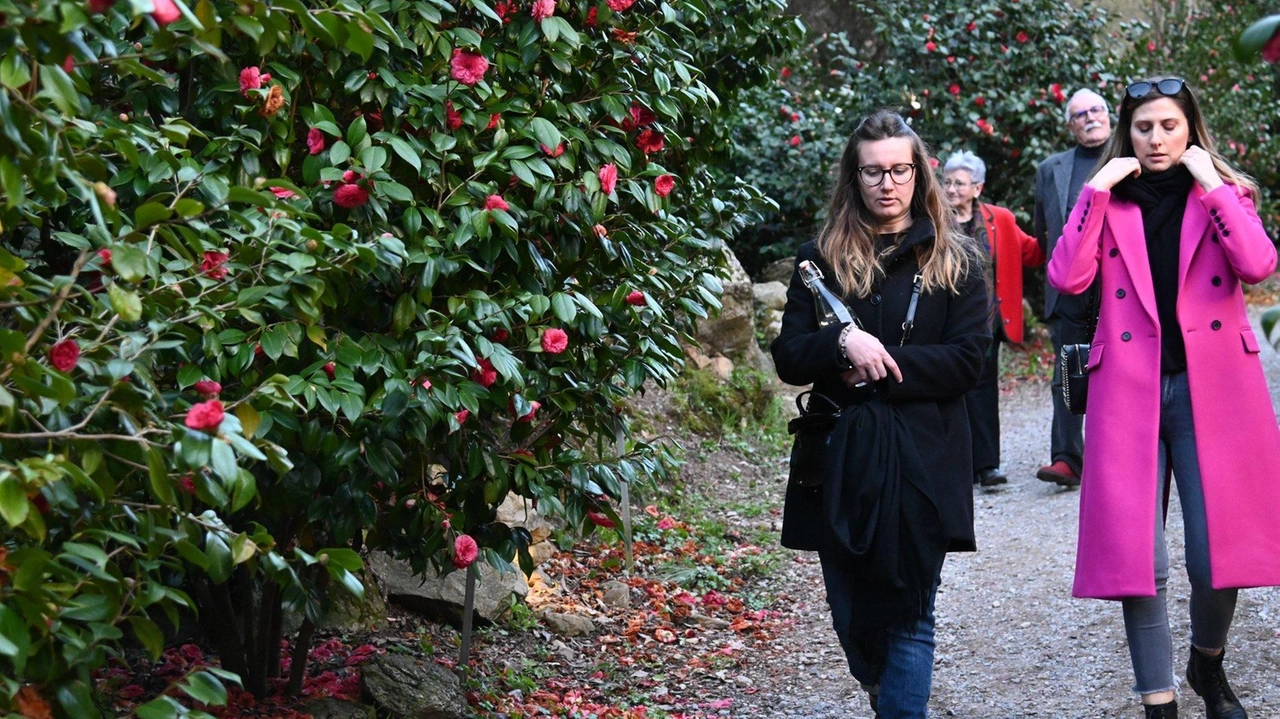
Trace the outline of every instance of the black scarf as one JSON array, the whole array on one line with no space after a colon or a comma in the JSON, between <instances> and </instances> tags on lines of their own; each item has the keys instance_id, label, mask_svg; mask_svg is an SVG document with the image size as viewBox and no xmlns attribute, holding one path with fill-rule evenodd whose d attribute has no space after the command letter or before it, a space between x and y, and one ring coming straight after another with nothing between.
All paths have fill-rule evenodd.
<instances>
[{"instance_id":1,"label":"black scarf","mask_svg":"<svg viewBox=\"0 0 1280 719\"><path fill-rule=\"evenodd\" d=\"M1157 173L1144 172L1136 177L1129 177L1114 186L1112 193L1117 197L1137 204L1141 212L1147 249L1161 330L1162 345L1161 368L1163 374L1174 374L1186 370L1186 352L1176 314L1181 230L1188 196L1194 182L1193 176L1184 166L1178 165L1170 169Z\"/></svg>"}]
</instances>

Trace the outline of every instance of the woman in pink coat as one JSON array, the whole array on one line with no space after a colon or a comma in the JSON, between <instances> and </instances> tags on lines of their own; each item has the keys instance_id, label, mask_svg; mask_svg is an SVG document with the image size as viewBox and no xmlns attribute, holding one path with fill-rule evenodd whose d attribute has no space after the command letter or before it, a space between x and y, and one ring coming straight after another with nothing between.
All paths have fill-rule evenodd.
<instances>
[{"instance_id":1,"label":"woman in pink coat","mask_svg":"<svg viewBox=\"0 0 1280 719\"><path fill-rule=\"evenodd\" d=\"M1121 600L1132 662L1146 717L1177 717L1176 688L1165 594L1169 563L1163 535L1170 471L1176 481L1184 519L1187 570L1192 587L1188 683L1205 701L1209 719L1244 719L1247 715L1226 681L1222 659L1239 587L1280 585L1280 435L1259 359L1259 345L1246 314L1240 283L1257 283L1275 271L1278 256L1253 207L1254 183L1218 155L1192 92L1181 78L1163 78L1129 85L1119 107L1118 126L1071 213L1048 266L1049 282L1065 293L1082 293L1099 273L1102 287L1097 328L1089 356L1089 392L1074 595Z\"/></svg>"}]
</instances>

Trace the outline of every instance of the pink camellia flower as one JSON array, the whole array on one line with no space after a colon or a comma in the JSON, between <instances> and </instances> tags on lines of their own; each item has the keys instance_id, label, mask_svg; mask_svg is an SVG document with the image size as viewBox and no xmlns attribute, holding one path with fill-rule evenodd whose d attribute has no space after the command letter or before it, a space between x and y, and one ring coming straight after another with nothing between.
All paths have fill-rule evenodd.
<instances>
[{"instance_id":1,"label":"pink camellia flower","mask_svg":"<svg viewBox=\"0 0 1280 719\"><path fill-rule=\"evenodd\" d=\"M530 401L530 410L525 414L516 418L516 422L532 422L535 418L536 413L541 408L541 403L537 401Z\"/></svg>"},{"instance_id":2,"label":"pink camellia flower","mask_svg":"<svg viewBox=\"0 0 1280 719\"><path fill-rule=\"evenodd\" d=\"M498 127L501 117L500 113L492 113L490 117L485 130L492 130Z\"/></svg>"},{"instance_id":3,"label":"pink camellia flower","mask_svg":"<svg viewBox=\"0 0 1280 719\"><path fill-rule=\"evenodd\" d=\"M479 365L472 373L472 380L484 387L490 387L497 381L498 374L492 362L488 358L484 358L479 361Z\"/></svg>"},{"instance_id":4,"label":"pink camellia flower","mask_svg":"<svg viewBox=\"0 0 1280 719\"><path fill-rule=\"evenodd\" d=\"M212 380L200 380L193 385L196 392L207 399L215 397L221 392L222 386L219 382Z\"/></svg>"},{"instance_id":5,"label":"pink camellia flower","mask_svg":"<svg viewBox=\"0 0 1280 719\"><path fill-rule=\"evenodd\" d=\"M586 513L587 519L597 526L608 528L616 528L616 523L606 515L600 512L591 511Z\"/></svg>"},{"instance_id":6,"label":"pink camellia flower","mask_svg":"<svg viewBox=\"0 0 1280 719\"><path fill-rule=\"evenodd\" d=\"M1030 39L1026 32L1021 31L1015 36L1015 40L1020 44L1028 42Z\"/></svg>"},{"instance_id":7,"label":"pink camellia flower","mask_svg":"<svg viewBox=\"0 0 1280 719\"><path fill-rule=\"evenodd\" d=\"M474 86L482 80L490 65L489 61L480 54L455 48L452 54L450 62L451 72L451 78L469 86Z\"/></svg>"},{"instance_id":8,"label":"pink camellia flower","mask_svg":"<svg viewBox=\"0 0 1280 719\"><path fill-rule=\"evenodd\" d=\"M463 120L460 114L455 110L451 101L446 101L445 107L446 115L446 124L449 130L453 130L457 129L463 125Z\"/></svg>"},{"instance_id":9,"label":"pink camellia flower","mask_svg":"<svg viewBox=\"0 0 1280 719\"><path fill-rule=\"evenodd\" d=\"M789 144L793 147L797 147L802 143L802 139L800 135L794 135L789 139Z\"/></svg>"},{"instance_id":10,"label":"pink camellia flower","mask_svg":"<svg viewBox=\"0 0 1280 719\"><path fill-rule=\"evenodd\" d=\"M628 304L635 306L647 306L647 300L645 295L642 291L636 290L628 294L625 300Z\"/></svg>"},{"instance_id":11,"label":"pink camellia flower","mask_svg":"<svg viewBox=\"0 0 1280 719\"><path fill-rule=\"evenodd\" d=\"M65 72L69 73L73 72L76 66L76 62L74 56L68 55L64 60L62 66Z\"/></svg>"},{"instance_id":12,"label":"pink camellia flower","mask_svg":"<svg viewBox=\"0 0 1280 719\"><path fill-rule=\"evenodd\" d=\"M346 184L344 183L335 190L333 199L335 204L348 209L353 209L363 205L369 200L369 195L368 191L356 184Z\"/></svg>"},{"instance_id":13,"label":"pink camellia flower","mask_svg":"<svg viewBox=\"0 0 1280 719\"><path fill-rule=\"evenodd\" d=\"M606 0L606 3L611 10L615 12L621 12L626 10L634 4L635 0Z\"/></svg>"},{"instance_id":14,"label":"pink camellia flower","mask_svg":"<svg viewBox=\"0 0 1280 719\"><path fill-rule=\"evenodd\" d=\"M154 9L150 16L161 26L171 23L177 20L181 17L181 12L177 5L171 0L153 0L153 5Z\"/></svg>"},{"instance_id":15,"label":"pink camellia flower","mask_svg":"<svg viewBox=\"0 0 1280 719\"><path fill-rule=\"evenodd\" d=\"M797 122L801 119L799 113L792 113L790 116L790 120L793 122Z\"/></svg>"},{"instance_id":16,"label":"pink camellia flower","mask_svg":"<svg viewBox=\"0 0 1280 719\"><path fill-rule=\"evenodd\" d=\"M115 0L88 0L87 5L90 12L96 14L100 14L105 12L114 6Z\"/></svg>"},{"instance_id":17,"label":"pink camellia flower","mask_svg":"<svg viewBox=\"0 0 1280 719\"><path fill-rule=\"evenodd\" d=\"M104 248L97 251L96 253L100 260L100 265L103 270L109 269L111 267L112 255L112 250Z\"/></svg>"},{"instance_id":18,"label":"pink camellia flower","mask_svg":"<svg viewBox=\"0 0 1280 719\"><path fill-rule=\"evenodd\" d=\"M646 129L640 133L636 138L636 144L639 149L646 154L652 154L661 151L664 147L664 135L651 129Z\"/></svg>"},{"instance_id":19,"label":"pink camellia flower","mask_svg":"<svg viewBox=\"0 0 1280 719\"><path fill-rule=\"evenodd\" d=\"M273 186L269 188L273 195L282 200L287 200L296 198L298 195L292 191L282 187Z\"/></svg>"},{"instance_id":20,"label":"pink camellia flower","mask_svg":"<svg viewBox=\"0 0 1280 719\"><path fill-rule=\"evenodd\" d=\"M927 52L932 52L936 50L936 45L933 41L929 41L925 43L924 48Z\"/></svg>"},{"instance_id":21,"label":"pink camellia flower","mask_svg":"<svg viewBox=\"0 0 1280 719\"><path fill-rule=\"evenodd\" d=\"M498 194L491 194L485 199L484 210L509 210L510 208L508 203Z\"/></svg>"},{"instance_id":22,"label":"pink camellia flower","mask_svg":"<svg viewBox=\"0 0 1280 719\"><path fill-rule=\"evenodd\" d=\"M186 415L185 422L186 426L194 430L205 431L216 430L223 420L225 415L222 403L215 398L204 402L193 405Z\"/></svg>"},{"instance_id":23,"label":"pink camellia flower","mask_svg":"<svg viewBox=\"0 0 1280 719\"><path fill-rule=\"evenodd\" d=\"M600 224L594 224L593 227L593 233L601 238L606 238L608 235L608 229L604 226Z\"/></svg>"},{"instance_id":24,"label":"pink camellia flower","mask_svg":"<svg viewBox=\"0 0 1280 719\"><path fill-rule=\"evenodd\" d=\"M607 195L613 193L615 189L617 180L617 168L613 163L609 163L602 166L598 171L598 175L601 185L601 190Z\"/></svg>"},{"instance_id":25,"label":"pink camellia flower","mask_svg":"<svg viewBox=\"0 0 1280 719\"><path fill-rule=\"evenodd\" d=\"M201 272L211 279L220 280L226 277L228 273L225 263L229 260L229 254L222 252L210 251L206 251L203 256L203 260L200 266Z\"/></svg>"},{"instance_id":26,"label":"pink camellia flower","mask_svg":"<svg viewBox=\"0 0 1280 719\"><path fill-rule=\"evenodd\" d=\"M330 381L335 380L336 370L336 366L334 362L331 361L322 366L322 371L324 371Z\"/></svg>"},{"instance_id":27,"label":"pink camellia flower","mask_svg":"<svg viewBox=\"0 0 1280 719\"><path fill-rule=\"evenodd\" d=\"M478 557L478 546L475 540L467 534L461 534L456 537L454 545L454 554L452 560L454 567L458 569L464 569L471 565Z\"/></svg>"},{"instance_id":28,"label":"pink camellia flower","mask_svg":"<svg viewBox=\"0 0 1280 719\"><path fill-rule=\"evenodd\" d=\"M1147 48L1149 52L1154 52L1157 46L1154 41L1148 41Z\"/></svg>"},{"instance_id":29,"label":"pink camellia flower","mask_svg":"<svg viewBox=\"0 0 1280 719\"><path fill-rule=\"evenodd\" d=\"M263 83L262 76L259 67L253 66L242 69L239 75L239 84L241 93L247 97L249 90L260 89Z\"/></svg>"},{"instance_id":30,"label":"pink camellia flower","mask_svg":"<svg viewBox=\"0 0 1280 719\"><path fill-rule=\"evenodd\" d=\"M949 86L948 90L951 95L955 96L959 96L961 93L961 87L957 84L954 83Z\"/></svg>"},{"instance_id":31,"label":"pink camellia flower","mask_svg":"<svg viewBox=\"0 0 1280 719\"><path fill-rule=\"evenodd\" d=\"M664 174L655 178L654 185L655 192L661 197L668 197L673 190L675 185L675 179L672 175Z\"/></svg>"},{"instance_id":32,"label":"pink camellia flower","mask_svg":"<svg viewBox=\"0 0 1280 719\"><path fill-rule=\"evenodd\" d=\"M1261 57L1268 63L1275 63L1280 60L1280 29L1267 41L1261 50ZM1250 81L1252 81L1252 77L1249 77Z\"/></svg>"},{"instance_id":33,"label":"pink camellia flower","mask_svg":"<svg viewBox=\"0 0 1280 719\"><path fill-rule=\"evenodd\" d=\"M544 144L540 144L541 150L547 155L553 158L559 157L563 154L565 149L563 143L559 143L556 148L553 149Z\"/></svg>"},{"instance_id":34,"label":"pink camellia flower","mask_svg":"<svg viewBox=\"0 0 1280 719\"><path fill-rule=\"evenodd\" d=\"M50 362L55 369L63 372L67 372L74 368L80 355L80 348L74 340L67 339L54 344L49 351Z\"/></svg>"},{"instance_id":35,"label":"pink camellia flower","mask_svg":"<svg viewBox=\"0 0 1280 719\"><path fill-rule=\"evenodd\" d=\"M668 530L676 527L676 521L668 516L661 519L656 525L659 530Z\"/></svg>"},{"instance_id":36,"label":"pink camellia flower","mask_svg":"<svg viewBox=\"0 0 1280 719\"><path fill-rule=\"evenodd\" d=\"M566 332L558 328L549 328L543 331L541 338L541 346L544 351L550 354L559 354L566 350L568 346L568 336Z\"/></svg>"},{"instance_id":37,"label":"pink camellia flower","mask_svg":"<svg viewBox=\"0 0 1280 719\"><path fill-rule=\"evenodd\" d=\"M541 21L550 17L554 14L555 8L555 0L535 0L531 9L531 14L535 21Z\"/></svg>"},{"instance_id":38,"label":"pink camellia flower","mask_svg":"<svg viewBox=\"0 0 1280 719\"><path fill-rule=\"evenodd\" d=\"M324 151L325 147L325 139L323 133L317 128L313 127L309 129L306 140L307 146L310 154L315 155Z\"/></svg>"},{"instance_id":39,"label":"pink camellia flower","mask_svg":"<svg viewBox=\"0 0 1280 719\"><path fill-rule=\"evenodd\" d=\"M937 169L940 163L936 157L931 156L927 159L932 169Z\"/></svg>"},{"instance_id":40,"label":"pink camellia flower","mask_svg":"<svg viewBox=\"0 0 1280 719\"><path fill-rule=\"evenodd\" d=\"M361 177L359 174L352 170L345 170L342 176L342 181L346 183L353 183Z\"/></svg>"}]
</instances>

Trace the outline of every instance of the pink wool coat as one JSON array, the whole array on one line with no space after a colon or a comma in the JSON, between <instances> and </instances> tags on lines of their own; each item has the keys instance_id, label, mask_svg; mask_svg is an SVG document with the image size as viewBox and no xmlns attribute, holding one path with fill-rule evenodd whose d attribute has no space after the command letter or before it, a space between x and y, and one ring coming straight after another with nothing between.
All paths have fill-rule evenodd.
<instances>
[{"instance_id":1,"label":"pink wool coat","mask_svg":"<svg viewBox=\"0 0 1280 719\"><path fill-rule=\"evenodd\" d=\"M1241 282L1258 283L1276 270L1277 255L1247 195L1228 184L1206 193L1197 183L1189 195L1181 231L1177 312L1186 347L1187 371L1205 499L1213 587L1222 588L1280 585L1280 434L1259 358L1259 343L1246 316ZM1090 374L1074 596L1112 599L1154 595L1154 536L1160 390L1160 328L1141 215L1136 205L1085 185L1047 267L1049 281L1063 293L1081 294L1101 272L1101 298L1098 326L1090 354Z\"/></svg>"}]
</instances>

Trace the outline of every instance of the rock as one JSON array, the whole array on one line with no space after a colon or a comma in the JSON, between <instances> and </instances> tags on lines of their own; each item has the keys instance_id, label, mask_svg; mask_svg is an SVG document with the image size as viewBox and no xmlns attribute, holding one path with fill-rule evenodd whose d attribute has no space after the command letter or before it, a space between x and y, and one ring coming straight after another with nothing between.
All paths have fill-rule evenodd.
<instances>
[{"instance_id":1,"label":"rock","mask_svg":"<svg viewBox=\"0 0 1280 719\"><path fill-rule=\"evenodd\" d=\"M434 619L460 626L464 604L466 571L454 571L443 577L438 577L429 572L422 575L414 575L409 564L381 552L371 552L368 561L369 567L378 578L390 601ZM528 586L522 573L513 565L509 571L501 573L486 563L479 562L474 565L478 568L475 598L475 614L482 623L494 622L503 616L510 606L512 598L521 599L528 593Z\"/></svg>"},{"instance_id":2,"label":"rock","mask_svg":"<svg viewBox=\"0 0 1280 719\"><path fill-rule=\"evenodd\" d=\"M356 573L365 588L364 599L357 599L342 589L331 584L328 590L331 601L320 628L325 631L341 633L351 633L371 630L387 624L387 607L380 590L375 576L366 562L366 567Z\"/></svg>"},{"instance_id":3,"label":"rock","mask_svg":"<svg viewBox=\"0 0 1280 719\"><path fill-rule=\"evenodd\" d=\"M755 284L752 288L753 300L757 306L765 309L776 310L784 309L786 302L787 284L775 281Z\"/></svg>"},{"instance_id":4,"label":"rock","mask_svg":"<svg viewBox=\"0 0 1280 719\"><path fill-rule=\"evenodd\" d=\"M382 714L388 715L393 719L465 719L468 715L468 708L457 675L432 661L422 661L406 655L389 653L375 656L361 665L361 686L364 696L372 701Z\"/></svg>"},{"instance_id":5,"label":"rock","mask_svg":"<svg viewBox=\"0 0 1280 719\"><path fill-rule=\"evenodd\" d=\"M726 357L720 356L713 358L709 369L722 381L728 381L731 377L734 367L734 363Z\"/></svg>"},{"instance_id":6,"label":"rock","mask_svg":"<svg viewBox=\"0 0 1280 719\"><path fill-rule=\"evenodd\" d=\"M789 283L792 276L795 270L795 257L776 260L764 266L760 271L757 279L762 283L775 282L779 282L785 284Z\"/></svg>"},{"instance_id":7,"label":"rock","mask_svg":"<svg viewBox=\"0 0 1280 719\"><path fill-rule=\"evenodd\" d=\"M330 697L324 697L307 702L298 708L301 713L311 715L313 719L375 719L376 713L373 706L356 702L338 700Z\"/></svg>"},{"instance_id":8,"label":"rock","mask_svg":"<svg viewBox=\"0 0 1280 719\"><path fill-rule=\"evenodd\" d=\"M630 586L623 582L615 580L603 585L604 592L602 600L604 604L611 607L626 608L630 606Z\"/></svg>"},{"instance_id":9,"label":"rock","mask_svg":"<svg viewBox=\"0 0 1280 719\"><path fill-rule=\"evenodd\" d=\"M709 366L711 362L711 358L704 353L700 348L687 344L684 348L686 355L695 369L704 369Z\"/></svg>"},{"instance_id":10,"label":"rock","mask_svg":"<svg viewBox=\"0 0 1280 719\"><path fill-rule=\"evenodd\" d=\"M541 541L534 544L529 547L529 553L535 566L539 566L552 558L559 549L552 541Z\"/></svg>"},{"instance_id":11,"label":"rock","mask_svg":"<svg viewBox=\"0 0 1280 719\"><path fill-rule=\"evenodd\" d=\"M752 295L752 283L735 256L726 248L724 253L729 272L729 278L724 284L724 291L721 297L722 309L716 317L699 321L696 335L705 353L711 356L722 355L736 362L764 372L773 372L772 363L757 344L755 333L755 313Z\"/></svg>"},{"instance_id":12,"label":"rock","mask_svg":"<svg viewBox=\"0 0 1280 719\"><path fill-rule=\"evenodd\" d=\"M556 527L533 508L532 501L513 493L509 493L497 510L496 520L510 527L522 527L528 530L532 536L533 543L538 543L546 541Z\"/></svg>"},{"instance_id":13,"label":"rock","mask_svg":"<svg viewBox=\"0 0 1280 719\"><path fill-rule=\"evenodd\" d=\"M689 622L708 629L723 629L730 626L730 622L725 620L697 613L691 613L688 618Z\"/></svg>"},{"instance_id":14,"label":"rock","mask_svg":"<svg viewBox=\"0 0 1280 719\"><path fill-rule=\"evenodd\" d=\"M596 626L591 619L579 615L554 612L544 612L542 617L552 631L563 636L570 637L590 635L596 632Z\"/></svg>"}]
</instances>

